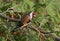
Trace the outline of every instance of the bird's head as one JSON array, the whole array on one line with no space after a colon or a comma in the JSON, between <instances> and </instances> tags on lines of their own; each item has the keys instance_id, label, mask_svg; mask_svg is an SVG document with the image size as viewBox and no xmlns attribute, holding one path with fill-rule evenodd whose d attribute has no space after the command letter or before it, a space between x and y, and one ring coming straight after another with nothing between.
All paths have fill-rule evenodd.
<instances>
[{"instance_id":1,"label":"bird's head","mask_svg":"<svg viewBox=\"0 0 60 41\"><path fill-rule=\"evenodd\" d=\"M31 12L30 15L30 19L31 19L36 16L35 12Z\"/></svg>"}]
</instances>

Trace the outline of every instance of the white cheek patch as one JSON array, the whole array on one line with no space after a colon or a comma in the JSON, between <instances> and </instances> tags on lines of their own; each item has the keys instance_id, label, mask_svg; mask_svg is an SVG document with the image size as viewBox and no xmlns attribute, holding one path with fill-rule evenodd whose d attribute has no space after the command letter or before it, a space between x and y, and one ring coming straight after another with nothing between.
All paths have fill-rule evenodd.
<instances>
[{"instance_id":1,"label":"white cheek patch","mask_svg":"<svg viewBox=\"0 0 60 41\"><path fill-rule=\"evenodd\" d=\"M32 19L33 13L32 11L30 14L30 19Z\"/></svg>"}]
</instances>

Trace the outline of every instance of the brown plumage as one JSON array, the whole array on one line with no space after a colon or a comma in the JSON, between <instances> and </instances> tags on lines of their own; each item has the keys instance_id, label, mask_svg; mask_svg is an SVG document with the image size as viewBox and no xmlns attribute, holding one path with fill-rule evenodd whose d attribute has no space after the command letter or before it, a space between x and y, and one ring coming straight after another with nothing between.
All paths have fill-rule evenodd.
<instances>
[{"instance_id":1,"label":"brown plumage","mask_svg":"<svg viewBox=\"0 0 60 41\"><path fill-rule=\"evenodd\" d=\"M16 33L16 32L19 28L25 24L26 24L36 15L34 14L36 13L32 12L30 13L23 17L25 18L21 19L21 20L16 27L16 29L15 27L13 31L15 35Z\"/></svg>"}]
</instances>

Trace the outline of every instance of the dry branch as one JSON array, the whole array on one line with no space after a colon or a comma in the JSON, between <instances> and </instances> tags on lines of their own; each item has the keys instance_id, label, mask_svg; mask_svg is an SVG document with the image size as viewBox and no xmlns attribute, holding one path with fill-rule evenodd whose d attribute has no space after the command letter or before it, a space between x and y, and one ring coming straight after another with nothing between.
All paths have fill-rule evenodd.
<instances>
[{"instance_id":1,"label":"dry branch","mask_svg":"<svg viewBox=\"0 0 60 41\"><path fill-rule=\"evenodd\" d=\"M42 40L43 41L44 41L44 34L40 32L41 31L37 28L31 25L30 29L31 29L37 32L38 34L39 41L40 41L40 37Z\"/></svg>"},{"instance_id":2,"label":"dry branch","mask_svg":"<svg viewBox=\"0 0 60 41\"><path fill-rule=\"evenodd\" d=\"M38 33L38 37L42 36L41 39L42 37L42 41L44 41L44 37L49 37L50 35L51 34L55 32L48 32L41 30L40 30L37 28L31 25L30 26L29 28L37 32ZM56 36L58 37L55 36L53 37L55 41L60 40L60 37ZM26 26L30 24L31 23L29 23L25 25L20 28L21 29L22 29ZM59 31L54 31L57 32Z\"/></svg>"},{"instance_id":3,"label":"dry branch","mask_svg":"<svg viewBox=\"0 0 60 41\"><path fill-rule=\"evenodd\" d=\"M26 27L24 26L30 25L30 27L29 28L37 32L38 34L39 41L40 41L40 38L42 38L42 41L44 41L44 37L43 33L39 32L41 31L35 27L32 26L31 23L27 23L29 24L26 24L19 28L22 29Z\"/></svg>"},{"instance_id":4,"label":"dry branch","mask_svg":"<svg viewBox=\"0 0 60 41\"><path fill-rule=\"evenodd\" d=\"M0 13L0 17L5 19L8 20L18 22L21 20L19 19L14 19L7 17L9 16L5 16L1 15L4 13Z\"/></svg>"}]
</instances>

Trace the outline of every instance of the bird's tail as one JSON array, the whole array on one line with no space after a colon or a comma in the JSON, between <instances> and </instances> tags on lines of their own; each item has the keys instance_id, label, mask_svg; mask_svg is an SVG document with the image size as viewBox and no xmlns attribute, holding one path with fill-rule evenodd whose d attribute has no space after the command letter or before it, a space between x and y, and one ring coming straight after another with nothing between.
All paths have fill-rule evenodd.
<instances>
[{"instance_id":1,"label":"bird's tail","mask_svg":"<svg viewBox=\"0 0 60 41\"><path fill-rule=\"evenodd\" d=\"M15 28L14 28L13 32L16 32L18 29L19 31L19 29L23 24L20 20L19 22Z\"/></svg>"}]
</instances>

